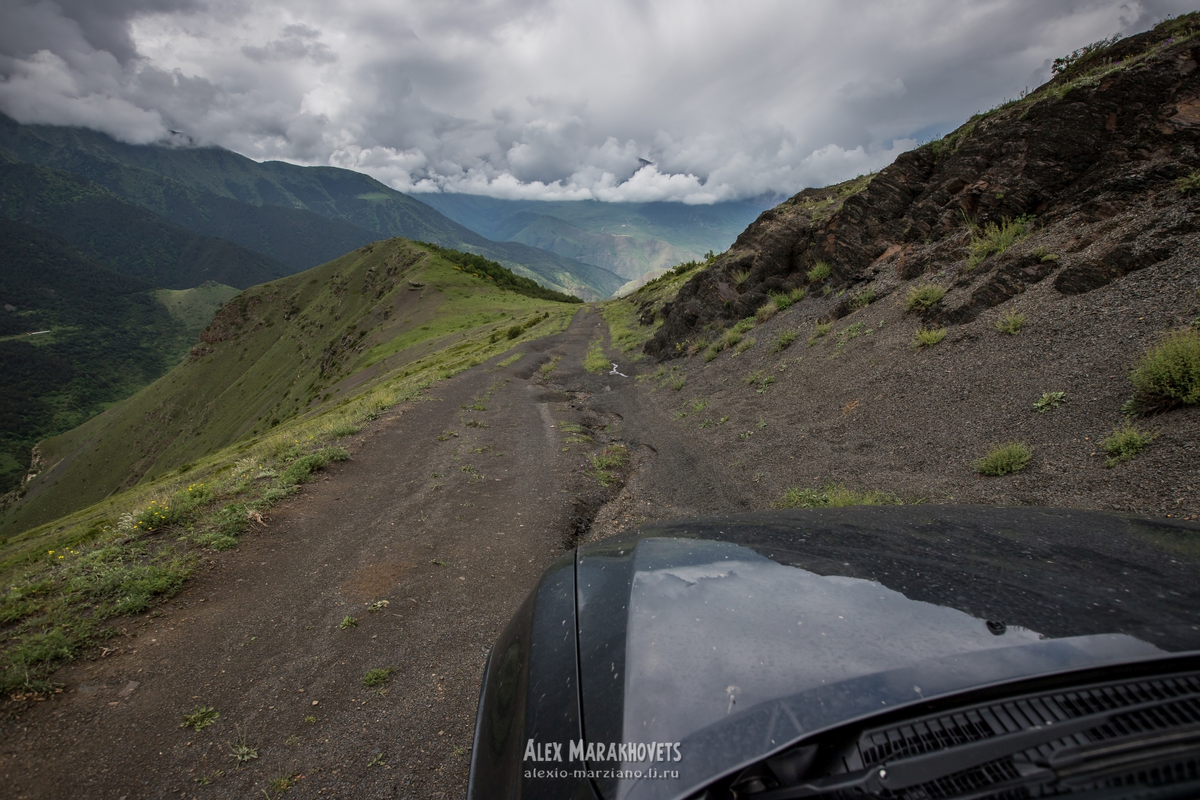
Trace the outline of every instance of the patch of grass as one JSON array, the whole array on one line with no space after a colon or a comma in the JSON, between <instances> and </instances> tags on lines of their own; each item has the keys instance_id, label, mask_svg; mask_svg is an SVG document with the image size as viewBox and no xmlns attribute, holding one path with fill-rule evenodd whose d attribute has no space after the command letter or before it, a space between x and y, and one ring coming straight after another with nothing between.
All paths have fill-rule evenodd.
<instances>
[{"instance_id":1,"label":"patch of grass","mask_svg":"<svg viewBox=\"0 0 1200 800\"><path fill-rule=\"evenodd\" d=\"M734 355L740 355L752 347L756 344L756 337L745 337L733 348L734 352Z\"/></svg>"},{"instance_id":2,"label":"patch of grass","mask_svg":"<svg viewBox=\"0 0 1200 800\"><path fill-rule=\"evenodd\" d=\"M798 333L794 330L784 330L779 333L772 345L771 350L772 353L778 353L788 348L798 338Z\"/></svg>"},{"instance_id":3,"label":"patch of grass","mask_svg":"<svg viewBox=\"0 0 1200 800\"><path fill-rule=\"evenodd\" d=\"M1044 392L1039 399L1033 403L1033 409L1039 413L1043 413L1059 408L1065 397L1065 392L1061 391Z\"/></svg>"},{"instance_id":4,"label":"patch of grass","mask_svg":"<svg viewBox=\"0 0 1200 800\"><path fill-rule=\"evenodd\" d=\"M687 379L685 375L679 375L667 381L667 385L674 390L677 391L681 390L686 385Z\"/></svg>"},{"instance_id":5,"label":"patch of grass","mask_svg":"<svg viewBox=\"0 0 1200 800\"><path fill-rule=\"evenodd\" d=\"M449 563L443 560L439 559L430 560L430 564L433 565L443 567L450 567Z\"/></svg>"},{"instance_id":6,"label":"patch of grass","mask_svg":"<svg viewBox=\"0 0 1200 800\"><path fill-rule=\"evenodd\" d=\"M349 458L349 454L343 447L327 447L300 457L291 463L279 476L279 484L292 485L305 483L311 481L313 473L330 463L344 461Z\"/></svg>"},{"instance_id":7,"label":"patch of grass","mask_svg":"<svg viewBox=\"0 0 1200 800\"><path fill-rule=\"evenodd\" d=\"M946 294L946 289L935 284L927 284L922 286L911 288L905 298L904 306L906 311L919 313L929 310L940 302Z\"/></svg>"},{"instance_id":8,"label":"patch of grass","mask_svg":"<svg viewBox=\"0 0 1200 800\"><path fill-rule=\"evenodd\" d=\"M1102 441L1102 447L1109 457L1106 461L1106 467L1111 468L1120 463L1130 460L1143 450L1157 435L1152 432L1141 431L1132 421L1126 420L1123 426L1114 429L1113 433Z\"/></svg>"},{"instance_id":9,"label":"patch of grass","mask_svg":"<svg viewBox=\"0 0 1200 800\"><path fill-rule=\"evenodd\" d=\"M922 328L915 331L913 343L914 348L919 349L936 345L944 340L947 332L945 328Z\"/></svg>"},{"instance_id":10,"label":"patch of grass","mask_svg":"<svg viewBox=\"0 0 1200 800\"><path fill-rule=\"evenodd\" d=\"M771 375L760 369L748 375L742 379L743 383L753 386L758 394L764 394L769 386L773 384L776 380L775 376Z\"/></svg>"},{"instance_id":11,"label":"patch of grass","mask_svg":"<svg viewBox=\"0 0 1200 800\"><path fill-rule=\"evenodd\" d=\"M755 319L757 323L761 324L773 318L781 309L774 299L768 301L757 309L755 313Z\"/></svg>"},{"instance_id":12,"label":"patch of grass","mask_svg":"<svg viewBox=\"0 0 1200 800\"><path fill-rule=\"evenodd\" d=\"M317 720L316 715L306 715L304 718L304 722L307 724L315 724Z\"/></svg>"},{"instance_id":13,"label":"patch of grass","mask_svg":"<svg viewBox=\"0 0 1200 800\"><path fill-rule=\"evenodd\" d=\"M194 731L199 731L215 722L221 715L212 707L201 706L197 705L193 709L191 713L183 715L182 721L180 725L181 728L191 727Z\"/></svg>"},{"instance_id":14,"label":"patch of grass","mask_svg":"<svg viewBox=\"0 0 1200 800\"><path fill-rule=\"evenodd\" d=\"M870 286L851 297L849 307L852 311L861 309L873 303L876 298L876 291L874 286Z\"/></svg>"},{"instance_id":15,"label":"patch of grass","mask_svg":"<svg viewBox=\"0 0 1200 800\"><path fill-rule=\"evenodd\" d=\"M546 376L552 373L563 356L554 356L551 360L541 365L540 370L541 375Z\"/></svg>"},{"instance_id":16,"label":"patch of grass","mask_svg":"<svg viewBox=\"0 0 1200 800\"><path fill-rule=\"evenodd\" d=\"M357 433L362 430L362 425L350 423L351 424L344 424L333 427L329 433L336 438L343 438Z\"/></svg>"},{"instance_id":17,"label":"patch of grass","mask_svg":"<svg viewBox=\"0 0 1200 800\"><path fill-rule=\"evenodd\" d=\"M1011 335L1017 334L1022 328L1026 321L1026 315L1014 311L1010 311L996 321L996 329L1001 332Z\"/></svg>"},{"instance_id":18,"label":"patch of grass","mask_svg":"<svg viewBox=\"0 0 1200 800\"><path fill-rule=\"evenodd\" d=\"M374 687L384 685L394 671L394 667L390 667L372 669L366 672L362 680L363 687Z\"/></svg>"},{"instance_id":19,"label":"patch of grass","mask_svg":"<svg viewBox=\"0 0 1200 800\"><path fill-rule=\"evenodd\" d=\"M820 283L831 276L831 266L826 262L822 261L818 261L806 272L806 278L810 284Z\"/></svg>"},{"instance_id":20,"label":"patch of grass","mask_svg":"<svg viewBox=\"0 0 1200 800\"><path fill-rule=\"evenodd\" d=\"M606 487L619 483L622 479L621 472L628 464L629 456L627 448L623 445L615 444L605 448L602 452L589 457L590 475Z\"/></svg>"},{"instance_id":21,"label":"patch of grass","mask_svg":"<svg viewBox=\"0 0 1200 800\"><path fill-rule=\"evenodd\" d=\"M1004 219L999 224L992 222L980 228L975 228L968 246L970 253L967 264L967 269L973 269L990 255L1002 253L1011 247L1027 238L1032 231L1033 217L1024 215L1015 219Z\"/></svg>"},{"instance_id":22,"label":"patch of grass","mask_svg":"<svg viewBox=\"0 0 1200 800\"><path fill-rule=\"evenodd\" d=\"M602 340L598 338L591 342L582 364L585 370L594 374L608 371L612 363L604 352Z\"/></svg>"},{"instance_id":23,"label":"patch of grass","mask_svg":"<svg viewBox=\"0 0 1200 800\"><path fill-rule=\"evenodd\" d=\"M810 347L816 344L819 339L824 337L829 334L833 326L831 322L818 322L815 326L813 336L808 340L808 344Z\"/></svg>"},{"instance_id":24,"label":"patch of grass","mask_svg":"<svg viewBox=\"0 0 1200 800\"><path fill-rule=\"evenodd\" d=\"M793 487L788 489L781 498L774 503L774 507L783 509L841 507L865 505L902 505L904 501L892 494L876 490L856 491L839 484L829 484L819 489Z\"/></svg>"},{"instance_id":25,"label":"patch of grass","mask_svg":"<svg viewBox=\"0 0 1200 800\"><path fill-rule=\"evenodd\" d=\"M340 622L338 627L342 630L346 630L357 626L358 620L352 616L348 615Z\"/></svg>"},{"instance_id":26,"label":"patch of grass","mask_svg":"<svg viewBox=\"0 0 1200 800\"><path fill-rule=\"evenodd\" d=\"M1014 441L996 446L974 464L975 468L979 474L987 476L1001 476L1017 472L1026 468L1032 456L1032 449L1022 442Z\"/></svg>"},{"instance_id":27,"label":"patch of grass","mask_svg":"<svg viewBox=\"0 0 1200 800\"><path fill-rule=\"evenodd\" d=\"M770 300L776 307L777 311L781 312L786 310L797 301L793 300L790 293L769 293ZM801 299L803 296L803 291L801 288Z\"/></svg>"},{"instance_id":28,"label":"patch of grass","mask_svg":"<svg viewBox=\"0 0 1200 800\"><path fill-rule=\"evenodd\" d=\"M730 279L735 286L740 286L748 280L750 276L750 270L741 270L731 274Z\"/></svg>"},{"instance_id":29,"label":"patch of grass","mask_svg":"<svg viewBox=\"0 0 1200 800\"><path fill-rule=\"evenodd\" d=\"M504 359L497 363L497 367L500 368L510 366L523 357L524 353L523 352L519 352L509 357Z\"/></svg>"},{"instance_id":30,"label":"patch of grass","mask_svg":"<svg viewBox=\"0 0 1200 800\"><path fill-rule=\"evenodd\" d=\"M1200 404L1200 332L1193 328L1168 332L1160 341L1145 354L1129 376L1136 389L1134 408L1140 412L1161 412L1180 406Z\"/></svg>"}]
</instances>

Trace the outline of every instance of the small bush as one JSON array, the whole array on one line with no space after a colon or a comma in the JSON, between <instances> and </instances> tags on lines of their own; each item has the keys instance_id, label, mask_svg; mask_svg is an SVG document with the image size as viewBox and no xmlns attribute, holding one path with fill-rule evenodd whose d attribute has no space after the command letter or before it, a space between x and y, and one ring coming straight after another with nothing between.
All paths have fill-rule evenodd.
<instances>
[{"instance_id":1,"label":"small bush","mask_svg":"<svg viewBox=\"0 0 1200 800\"><path fill-rule=\"evenodd\" d=\"M771 293L769 296L771 300L775 305L778 311L784 311L790 307L794 302L791 298L791 295L787 293Z\"/></svg>"},{"instance_id":2,"label":"small bush","mask_svg":"<svg viewBox=\"0 0 1200 800\"><path fill-rule=\"evenodd\" d=\"M922 328L915 332L913 343L914 347L918 348L931 347L943 341L946 335L946 330L943 328Z\"/></svg>"},{"instance_id":3,"label":"small bush","mask_svg":"<svg viewBox=\"0 0 1200 800\"><path fill-rule=\"evenodd\" d=\"M875 288L871 286L853 296L849 303L850 310L857 310L866 307L875 301L876 295Z\"/></svg>"},{"instance_id":4,"label":"small bush","mask_svg":"<svg viewBox=\"0 0 1200 800\"><path fill-rule=\"evenodd\" d=\"M926 284L925 286L911 288L905 298L905 310L909 312L923 312L938 304L946 294L946 289L934 284Z\"/></svg>"},{"instance_id":5,"label":"small bush","mask_svg":"<svg viewBox=\"0 0 1200 800\"><path fill-rule=\"evenodd\" d=\"M832 271L830 266L827 262L819 261L807 271L806 275L808 282L813 284L821 282L830 277Z\"/></svg>"},{"instance_id":6,"label":"small bush","mask_svg":"<svg viewBox=\"0 0 1200 800\"><path fill-rule=\"evenodd\" d=\"M1060 406L1065 397L1065 392L1061 391L1055 391L1051 392L1045 392L1033 405L1034 410L1041 413L1056 409Z\"/></svg>"},{"instance_id":7,"label":"small bush","mask_svg":"<svg viewBox=\"0 0 1200 800\"><path fill-rule=\"evenodd\" d=\"M740 271L733 273L730 277L735 286L740 286L748 280L750 276L750 270L740 270Z\"/></svg>"},{"instance_id":8,"label":"small bush","mask_svg":"<svg viewBox=\"0 0 1200 800\"><path fill-rule=\"evenodd\" d=\"M1184 195L1189 195L1193 192L1200 189L1200 170L1194 170L1188 175L1180 178L1175 181L1175 188Z\"/></svg>"},{"instance_id":9,"label":"small bush","mask_svg":"<svg viewBox=\"0 0 1200 800\"><path fill-rule=\"evenodd\" d=\"M331 434L336 438L343 438L357 433L362 430L362 425L350 424L344 424L336 427L331 430Z\"/></svg>"},{"instance_id":10,"label":"small bush","mask_svg":"<svg viewBox=\"0 0 1200 800\"><path fill-rule=\"evenodd\" d=\"M1114 429L1113 433L1102 441L1102 447L1109 457L1106 461L1106 467L1111 468L1117 464L1131 459L1135 456L1150 442L1155 438L1155 434L1142 431L1130 421L1126 421L1124 426Z\"/></svg>"},{"instance_id":11,"label":"small bush","mask_svg":"<svg viewBox=\"0 0 1200 800\"><path fill-rule=\"evenodd\" d=\"M986 455L975 463L975 469L979 474L987 476L1000 476L1021 471L1028 465L1032 455L1032 450L1022 442L1010 442L995 447Z\"/></svg>"},{"instance_id":12,"label":"small bush","mask_svg":"<svg viewBox=\"0 0 1200 800\"><path fill-rule=\"evenodd\" d=\"M1168 410L1175 406L1200 404L1200 332L1192 328L1167 333L1161 341L1147 352L1130 376L1137 391L1135 406L1137 410L1151 412Z\"/></svg>"},{"instance_id":13,"label":"small bush","mask_svg":"<svg viewBox=\"0 0 1200 800\"><path fill-rule=\"evenodd\" d=\"M1011 335L1017 334L1022 328L1026 320L1025 315L1013 311L1006 314L996 321L996 327L998 331Z\"/></svg>"},{"instance_id":14,"label":"small bush","mask_svg":"<svg viewBox=\"0 0 1200 800\"><path fill-rule=\"evenodd\" d=\"M786 491L782 498L774 503L774 507L786 509L797 508L810 508L843 507L865 505L900 505L904 502L894 495L885 492L870 490L860 492L849 489L842 485L829 484L820 489L792 487Z\"/></svg>"},{"instance_id":15,"label":"small bush","mask_svg":"<svg viewBox=\"0 0 1200 800\"><path fill-rule=\"evenodd\" d=\"M358 620L352 616L347 615L339 624L339 629L345 630L356 627L358 622Z\"/></svg>"},{"instance_id":16,"label":"small bush","mask_svg":"<svg viewBox=\"0 0 1200 800\"><path fill-rule=\"evenodd\" d=\"M734 349L734 355L740 355L752 347L756 344L756 339L753 337L746 337L740 341Z\"/></svg>"}]
</instances>

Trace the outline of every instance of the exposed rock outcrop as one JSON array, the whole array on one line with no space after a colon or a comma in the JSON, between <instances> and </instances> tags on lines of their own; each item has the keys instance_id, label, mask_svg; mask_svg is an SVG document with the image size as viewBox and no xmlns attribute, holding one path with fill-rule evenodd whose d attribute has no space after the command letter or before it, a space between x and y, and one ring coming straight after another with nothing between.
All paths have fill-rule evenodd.
<instances>
[{"instance_id":1,"label":"exposed rock outcrop","mask_svg":"<svg viewBox=\"0 0 1200 800\"><path fill-rule=\"evenodd\" d=\"M674 301L647 315L646 323L661 315L665 323L645 347L647 353L665 359L687 353L686 343L704 339L767 303L770 294L807 287L806 303L821 303L827 320L845 315L868 282L876 300L924 274L951 292L926 314L932 323L963 323L1045 279L1066 295L1088 292L1130 272L1170 258L1181 240L1199 231L1200 191L1192 192L1189 181L1200 182L1200 13L1177 18L1145 33L1090 52L1032 94L975 117L948 136L902 155L881 172L831 187L805 190L759 217L714 264L683 285ZM1002 252L981 258L971 245L990 224L1000 227L1015 220L1024 223L1025 235ZM830 278L811 284L806 273L820 261L830 266Z\"/></svg>"}]
</instances>

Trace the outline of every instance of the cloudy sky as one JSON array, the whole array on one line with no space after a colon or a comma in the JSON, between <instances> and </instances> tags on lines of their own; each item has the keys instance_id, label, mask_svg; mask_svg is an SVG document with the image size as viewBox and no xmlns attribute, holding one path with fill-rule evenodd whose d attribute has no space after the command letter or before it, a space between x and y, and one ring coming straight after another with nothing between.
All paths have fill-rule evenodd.
<instances>
[{"instance_id":1,"label":"cloudy sky","mask_svg":"<svg viewBox=\"0 0 1200 800\"><path fill-rule=\"evenodd\" d=\"M407 0L0 0L0 110L20 121L88 126L137 144L161 140L170 130L253 157L362 170L402 191L458 191L513 198L710 202L821 185L885 166L896 154L952 129L968 117L1049 79L1052 58L1114 33L1129 34L1200 6L1193 0Z\"/></svg>"}]
</instances>

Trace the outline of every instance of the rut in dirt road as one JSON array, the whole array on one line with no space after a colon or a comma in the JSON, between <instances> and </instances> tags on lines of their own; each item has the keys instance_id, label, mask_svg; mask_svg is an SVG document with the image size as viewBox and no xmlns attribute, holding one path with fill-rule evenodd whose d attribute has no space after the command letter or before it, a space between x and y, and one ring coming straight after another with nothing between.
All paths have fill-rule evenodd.
<instances>
[{"instance_id":1,"label":"rut in dirt road","mask_svg":"<svg viewBox=\"0 0 1200 800\"><path fill-rule=\"evenodd\" d=\"M627 377L584 373L580 365L589 341L607 332L598 315L585 309L565 333L524 345L521 358L506 366L488 363L434 386L421 401L394 409L355 438L351 459L283 505L235 551L210 557L182 593L150 615L125 626L130 637L114 641L107 657L58 672L65 693L3 723L4 752L0 772L8 796L25 798L273 795L287 785L291 797L455 797L465 791L480 676L490 646L546 566L587 533L630 469L603 487L587 457L611 442L624 441L635 465L662 458L662 446L644 441L662 422L642 418ZM197 707L212 708L221 716L200 731L180 726L182 717ZM379 685L363 685L370 670L391 670Z\"/></svg>"}]
</instances>

